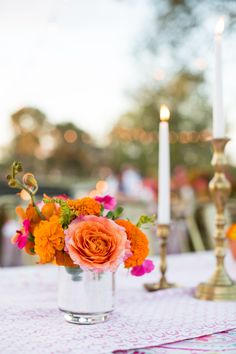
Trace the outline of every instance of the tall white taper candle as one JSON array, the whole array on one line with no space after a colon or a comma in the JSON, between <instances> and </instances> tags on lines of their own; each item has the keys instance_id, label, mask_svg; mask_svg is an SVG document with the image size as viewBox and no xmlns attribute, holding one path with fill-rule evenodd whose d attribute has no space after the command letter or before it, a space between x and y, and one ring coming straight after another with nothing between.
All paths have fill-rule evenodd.
<instances>
[{"instance_id":1,"label":"tall white taper candle","mask_svg":"<svg viewBox=\"0 0 236 354\"><path fill-rule=\"evenodd\" d=\"M160 111L159 137L159 160L158 183L158 224L170 224L170 163L169 140L169 126L168 122L169 120L170 114L169 110L167 106L162 105Z\"/></svg>"},{"instance_id":2,"label":"tall white taper candle","mask_svg":"<svg viewBox=\"0 0 236 354\"><path fill-rule=\"evenodd\" d=\"M222 70L222 35L224 28L224 22L223 18L220 18L216 25L215 32L215 72L214 95L213 118L213 138L221 138L225 137L225 122L224 118L223 99L223 93Z\"/></svg>"}]
</instances>

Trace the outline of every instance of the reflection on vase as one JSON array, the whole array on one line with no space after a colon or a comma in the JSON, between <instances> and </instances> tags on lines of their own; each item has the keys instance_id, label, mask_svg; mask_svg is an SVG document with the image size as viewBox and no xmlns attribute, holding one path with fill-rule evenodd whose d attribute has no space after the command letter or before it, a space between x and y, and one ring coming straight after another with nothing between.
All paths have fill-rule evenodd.
<instances>
[{"instance_id":1,"label":"reflection on vase","mask_svg":"<svg viewBox=\"0 0 236 354\"><path fill-rule=\"evenodd\" d=\"M236 259L236 240L233 240L229 239L229 244L232 255L234 259L235 261Z\"/></svg>"},{"instance_id":2,"label":"reflection on vase","mask_svg":"<svg viewBox=\"0 0 236 354\"><path fill-rule=\"evenodd\" d=\"M78 267L74 268L66 267L59 267L58 301L58 308L65 313L64 317L69 322L80 324L93 324L106 321L114 308L115 290L115 274L111 272L106 272L100 273L89 271L84 271Z\"/></svg>"}]
</instances>

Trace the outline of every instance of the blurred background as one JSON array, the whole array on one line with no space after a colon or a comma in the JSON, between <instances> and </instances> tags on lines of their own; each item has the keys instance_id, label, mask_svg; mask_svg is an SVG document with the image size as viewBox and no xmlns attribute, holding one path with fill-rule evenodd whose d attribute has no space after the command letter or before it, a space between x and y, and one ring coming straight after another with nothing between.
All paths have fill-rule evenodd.
<instances>
[{"instance_id":1,"label":"blurred background","mask_svg":"<svg viewBox=\"0 0 236 354\"><path fill-rule=\"evenodd\" d=\"M71 197L113 193L125 207L127 215L136 222L140 213L156 214L158 191L157 185L158 135L159 111L161 103L167 104L171 111L170 130L171 154L172 221L169 253L207 250L213 247L213 222L214 208L208 195L208 183L213 173L210 163L212 153L207 139L211 136L212 124L212 96L214 77L214 27L219 17L223 15L226 21L223 42L223 67L225 112L227 124L227 135L232 139L226 148L230 165L228 176L234 188L228 207L228 223L234 221L236 214L235 194L236 188L236 130L235 115L236 69L235 65L236 49L236 2L232 0L157 0L20 0L0 0L0 171L0 266L10 266L28 263L28 259L11 245L10 240L18 226L14 210L17 205L26 203L24 195L19 196L7 186L5 177L13 160L22 161L25 170L35 174L40 184L39 194L54 195L67 192ZM158 253L155 226L148 230L151 254Z\"/></svg>"}]
</instances>

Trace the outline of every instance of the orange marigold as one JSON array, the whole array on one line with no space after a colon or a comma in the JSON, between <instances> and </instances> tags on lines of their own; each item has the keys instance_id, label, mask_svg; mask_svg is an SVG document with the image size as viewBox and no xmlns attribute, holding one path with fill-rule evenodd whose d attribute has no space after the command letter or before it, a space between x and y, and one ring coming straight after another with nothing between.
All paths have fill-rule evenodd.
<instances>
[{"instance_id":1,"label":"orange marigold","mask_svg":"<svg viewBox=\"0 0 236 354\"><path fill-rule=\"evenodd\" d=\"M56 251L55 258L55 263L60 266L73 267L77 267L79 266L75 265L69 255L64 251Z\"/></svg>"},{"instance_id":2,"label":"orange marigold","mask_svg":"<svg viewBox=\"0 0 236 354\"><path fill-rule=\"evenodd\" d=\"M64 232L59 220L58 216L54 215L48 220L42 220L36 227L34 231L35 243L35 252L39 255L40 259L40 263L49 263L53 261L55 257L56 251L61 251L64 247Z\"/></svg>"},{"instance_id":3,"label":"orange marigold","mask_svg":"<svg viewBox=\"0 0 236 354\"><path fill-rule=\"evenodd\" d=\"M232 240L236 240L236 224L232 224L227 231L227 232L226 234L228 238Z\"/></svg>"},{"instance_id":4,"label":"orange marigold","mask_svg":"<svg viewBox=\"0 0 236 354\"><path fill-rule=\"evenodd\" d=\"M130 268L136 266L142 265L143 262L148 255L149 251L148 245L148 241L146 235L136 226L129 221L127 220L116 220L116 223L121 226L125 228L127 234L128 240L130 240L131 244L131 248L132 256L129 257L125 262L125 266L126 268Z\"/></svg>"},{"instance_id":5,"label":"orange marigold","mask_svg":"<svg viewBox=\"0 0 236 354\"><path fill-rule=\"evenodd\" d=\"M95 199L87 197L84 198L75 200L68 200L67 202L70 208L71 208L75 211L77 215L92 215L99 216L101 211L101 207L100 203L95 200Z\"/></svg>"}]
</instances>

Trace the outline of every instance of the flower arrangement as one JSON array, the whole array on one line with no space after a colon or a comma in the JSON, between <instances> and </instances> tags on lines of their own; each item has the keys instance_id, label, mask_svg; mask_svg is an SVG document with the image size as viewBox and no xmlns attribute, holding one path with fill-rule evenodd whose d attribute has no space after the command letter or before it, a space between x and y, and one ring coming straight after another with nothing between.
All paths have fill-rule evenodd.
<instances>
[{"instance_id":1,"label":"flower arrangement","mask_svg":"<svg viewBox=\"0 0 236 354\"><path fill-rule=\"evenodd\" d=\"M236 224L232 224L228 229L226 235L229 241L229 245L233 256L236 261Z\"/></svg>"},{"instance_id":2,"label":"flower arrangement","mask_svg":"<svg viewBox=\"0 0 236 354\"><path fill-rule=\"evenodd\" d=\"M15 209L22 223L21 229L17 231L12 241L16 246L29 254L38 256L38 264L51 263L67 267L79 267L83 270L91 270L97 272L110 271L114 273L122 262L126 268L131 269L131 275L139 276L151 272L154 268L153 262L146 259L149 251L147 238L141 229L142 225L154 221L154 217L141 216L136 225L121 217L124 208L117 206L116 199L108 195L93 198L87 197L75 200L71 199L65 195L59 195L55 197L44 196L41 201L36 201L36 194L38 190L38 182L32 173L25 173L21 179L19 175L23 170L20 162L13 162L11 172L7 177L8 185L12 188L26 191L30 197L30 202L25 210L20 205Z\"/></svg>"}]
</instances>

